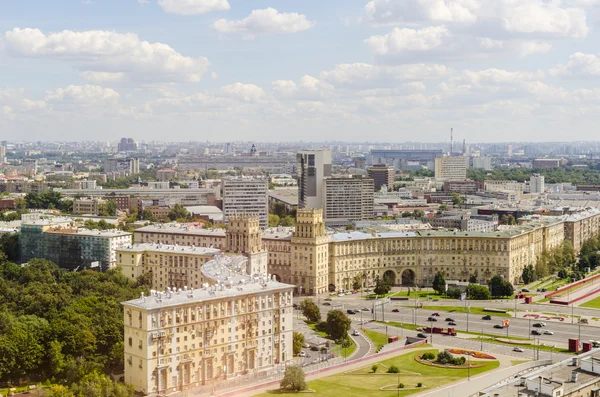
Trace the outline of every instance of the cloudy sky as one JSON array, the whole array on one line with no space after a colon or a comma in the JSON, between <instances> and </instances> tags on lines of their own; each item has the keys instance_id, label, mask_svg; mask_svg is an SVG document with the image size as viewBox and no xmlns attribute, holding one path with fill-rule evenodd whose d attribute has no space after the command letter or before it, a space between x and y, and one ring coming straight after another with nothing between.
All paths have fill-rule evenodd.
<instances>
[{"instance_id":1,"label":"cloudy sky","mask_svg":"<svg viewBox=\"0 0 600 397\"><path fill-rule=\"evenodd\" d=\"M129 0L0 0L0 137L11 140L114 140L126 135L138 140L282 141L303 140L388 141L442 141L448 139L448 130L453 126L456 138L478 141L598 140L597 128L600 121L600 0Z\"/></svg>"}]
</instances>

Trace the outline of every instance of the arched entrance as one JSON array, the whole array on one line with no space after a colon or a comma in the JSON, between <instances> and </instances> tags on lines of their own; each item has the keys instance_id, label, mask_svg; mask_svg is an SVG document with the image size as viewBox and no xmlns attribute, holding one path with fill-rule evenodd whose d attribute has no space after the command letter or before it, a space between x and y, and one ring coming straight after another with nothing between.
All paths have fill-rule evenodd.
<instances>
[{"instance_id":1,"label":"arched entrance","mask_svg":"<svg viewBox=\"0 0 600 397\"><path fill-rule=\"evenodd\" d=\"M282 278L277 274L273 274L274 278L275 276L276 281L281 282L282 282Z\"/></svg>"},{"instance_id":2,"label":"arched entrance","mask_svg":"<svg viewBox=\"0 0 600 397\"><path fill-rule=\"evenodd\" d=\"M388 270L384 273L383 278L383 279L388 281L390 285L395 285L396 283L396 273L392 270Z\"/></svg>"},{"instance_id":3,"label":"arched entrance","mask_svg":"<svg viewBox=\"0 0 600 397\"><path fill-rule=\"evenodd\" d=\"M407 269L403 271L401 276L402 280L402 285L405 286L413 286L415 283L415 275L414 271L410 269Z\"/></svg>"}]
</instances>

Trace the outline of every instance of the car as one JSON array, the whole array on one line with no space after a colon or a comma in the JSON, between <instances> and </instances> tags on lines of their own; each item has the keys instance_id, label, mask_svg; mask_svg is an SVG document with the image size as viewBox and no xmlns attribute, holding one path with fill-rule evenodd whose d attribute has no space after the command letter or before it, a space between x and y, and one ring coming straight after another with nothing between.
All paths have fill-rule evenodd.
<instances>
[{"instance_id":1,"label":"car","mask_svg":"<svg viewBox=\"0 0 600 397\"><path fill-rule=\"evenodd\" d=\"M448 325L454 326L458 325L455 323L457 322L451 321L447 323L449 324Z\"/></svg>"},{"instance_id":2,"label":"car","mask_svg":"<svg viewBox=\"0 0 600 397\"><path fill-rule=\"evenodd\" d=\"M370 311L370 309L365 307L364 307L360 310L365 311Z\"/></svg>"},{"instance_id":3,"label":"car","mask_svg":"<svg viewBox=\"0 0 600 397\"><path fill-rule=\"evenodd\" d=\"M545 330L543 333L543 334L548 335L554 335L554 332L549 330Z\"/></svg>"},{"instance_id":4,"label":"car","mask_svg":"<svg viewBox=\"0 0 600 397\"><path fill-rule=\"evenodd\" d=\"M306 357L306 353L305 351L301 351L299 354L300 357Z\"/></svg>"},{"instance_id":5,"label":"car","mask_svg":"<svg viewBox=\"0 0 600 397\"><path fill-rule=\"evenodd\" d=\"M294 309L298 309L299 308L299 304L295 303L294 302L293 307Z\"/></svg>"},{"instance_id":6,"label":"car","mask_svg":"<svg viewBox=\"0 0 600 397\"><path fill-rule=\"evenodd\" d=\"M540 328L544 326L544 324L542 323L535 323L531 325L534 327L539 328Z\"/></svg>"},{"instance_id":7,"label":"car","mask_svg":"<svg viewBox=\"0 0 600 397\"><path fill-rule=\"evenodd\" d=\"M344 293L340 293L339 292L338 297L342 297L346 295Z\"/></svg>"},{"instance_id":8,"label":"car","mask_svg":"<svg viewBox=\"0 0 600 397\"><path fill-rule=\"evenodd\" d=\"M436 317L430 316L427 321L433 322L437 322L438 321Z\"/></svg>"},{"instance_id":9,"label":"car","mask_svg":"<svg viewBox=\"0 0 600 397\"><path fill-rule=\"evenodd\" d=\"M305 355L306 358L311 358L311 354L310 353L306 353L306 357Z\"/></svg>"},{"instance_id":10,"label":"car","mask_svg":"<svg viewBox=\"0 0 600 397\"><path fill-rule=\"evenodd\" d=\"M418 333L417 336L419 338L427 338L428 336L426 334L422 333Z\"/></svg>"},{"instance_id":11,"label":"car","mask_svg":"<svg viewBox=\"0 0 600 397\"><path fill-rule=\"evenodd\" d=\"M332 301L332 299L330 298L326 298L323 300L328 301Z\"/></svg>"},{"instance_id":12,"label":"car","mask_svg":"<svg viewBox=\"0 0 600 397\"><path fill-rule=\"evenodd\" d=\"M307 343L306 343L301 347L306 348L310 348L310 345Z\"/></svg>"},{"instance_id":13,"label":"car","mask_svg":"<svg viewBox=\"0 0 600 397\"><path fill-rule=\"evenodd\" d=\"M311 346L310 350L315 351L319 351L319 347L317 346Z\"/></svg>"},{"instance_id":14,"label":"car","mask_svg":"<svg viewBox=\"0 0 600 397\"><path fill-rule=\"evenodd\" d=\"M450 322L455 321L455 319L449 317L445 319L445 321L449 321Z\"/></svg>"},{"instance_id":15,"label":"car","mask_svg":"<svg viewBox=\"0 0 600 397\"><path fill-rule=\"evenodd\" d=\"M347 314L355 314L355 311L352 309L348 309L347 312Z\"/></svg>"},{"instance_id":16,"label":"car","mask_svg":"<svg viewBox=\"0 0 600 397\"><path fill-rule=\"evenodd\" d=\"M504 327L504 326L500 324L496 324L495 326L494 324L494 328L499 329L503 329Z\"/></svg>"},{"instance_id":17,"label":"car","mask_svg":"<svg viewBox=\"0 0 600 397\"><path fill-rule=\"evenodd\" d=\"M436 312L437 313L433 313L431 316L435 317L439 317L440 315L440 314Z\"/></svg>"},{"instance_id":18,"label":"car","mask_svg":"<svg viewBox=\"0 0 600 397\"><path fill-rule=\"evenodd\" d=\"M531 331L531 334L534 335L541 335L542 333L538 330L535 329Z\"/></svg>"},{"instance_id":19,"label":"car","mask_svg":"<svg viewBox=\"0 0 600 397\"><path fill-rule=\"evenodd\" d=\"M519 347L514 347L513 350L515 352L524 352L524 349L523 349Z\"/></svg>"},{"instance_id":20,"label":"car","mask_svg":"<svg viewBox=\"0 0 600 397\"><path fill-rule=\"evenodd\" d=\"M359 336L360 334L358 330L354 330L352 334L354 336Z\"/></svg>"},{"instance_id":21,"label":"car","mask_svg":"<svg viewBox=\"0 0 600 397\"><path fill-rule=\"evenodd\" d=\"M541 291L542 292L547 292L547 289L546 288L542 288Z\"/></svg>"},{"instance_id":22,"label":"car","mask_svg":"<svg viewBox=\"0 0 600 397\"><path fill-rule=\"evenodd\" d=\"M368 292L372 292L372 289L370 288L368 288L364 291Z\"/></svg>"},{"instance_id":23,"label":"car","mask_svg":"<svg viewBox=\"0 0 600 397\"><path fill-rule=\"evenodd\" d=\"M482 317L482 320L491 320L491 315L486 315Z\"/></svg>"},{"instance_id":24,"label":"car","mask_svg":"<svg viewBox=\"0 0 600 397\"><path fill-rule=\"evenodd\" d=\"M401 311L397 308L395 308L391 310L393 311L391 312L397 312Z\"/></svg>"},{"instance_id":25,"label":"car","mask_svg":"<svg viewBox=\"0 0 600 397\"><path fill-rule=\"evenodd\" d=\"M323 305L326 306L331 306L331 303L329 302L324 302Z\"/></svg>"},{"instance_id":26,"label":"car","mask_svg":"<svg viewBox=\"0 0 600 397\"><path fill-rule=\"evenodd\" d=\"M520 291L526 293L530 292L530 290L526 288L524 288Z\"/></svg>"}]
</instances>

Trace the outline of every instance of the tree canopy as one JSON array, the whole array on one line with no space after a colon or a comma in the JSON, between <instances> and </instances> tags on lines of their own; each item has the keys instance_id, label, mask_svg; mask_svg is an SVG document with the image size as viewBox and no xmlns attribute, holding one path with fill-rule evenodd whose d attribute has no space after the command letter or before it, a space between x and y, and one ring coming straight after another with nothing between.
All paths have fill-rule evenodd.
<instances>
[{"instance_id":1,"label":"tree canopy","mask_svg":"<svg viewBox=\"0 0 600 397\"><path fill-rule=\"evenodd\" d=\"M321 315L319 307L315 304L313 300L309 298L305 298L300 304L300 309L309 322L318 323L321 319Z\"/></svg>"}]
</instances>

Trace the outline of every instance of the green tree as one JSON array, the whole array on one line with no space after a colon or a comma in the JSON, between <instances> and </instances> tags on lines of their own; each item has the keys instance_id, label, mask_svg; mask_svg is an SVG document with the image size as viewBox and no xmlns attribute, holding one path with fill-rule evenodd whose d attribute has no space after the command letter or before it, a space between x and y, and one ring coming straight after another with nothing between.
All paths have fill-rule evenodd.
<instances>
[{"instance_id":1,"label":"green tree","mask_svg":"<svg viewBox=\"0 0 600 397\"><path fill-rule=\"evenodd\" d=\"M543 253L537 257L536 260L534 268L535 272L535 278L537 279L541 279L548 276L549 274L548 258L548 254L545 252L541 252Z\"/></svg>"},{"instance_id":2,"label":"green tree","mask_svg":"<svg viewBox=\"0 0 600 397\"><path fill-rule=\"evenodd\" d=\"M309 298L305 298L300 304L300 309L302 313L307 319L310 323L318 323L321 319L321 315L319 307L315 304L313 300Z\"/></svg>"},{"instance_id":3,"label":"green tree","mask_svg":"<svg viewBox=\"0 0 600 397\"><path fill-rule=\"evenodd\" d=\"M358 274L354 276L352 286L353 290L360 290L362 286L362 275L360 274Z\"/></svg>"},{"instance_id":4,"label":"green tree","mask_svg":"<svg viewBox=\"0 0 600 397\"><path fill-rule=\"evenodd\" d=\"M175 204L175 205L168 214L168 218L173 221L179 219L187 219L189 215L189 214L187 210L183 205L179 204Z\"/></svg>"},{"instance_id":5,"label":"green tree","mask_svg":"<svg viewBox=\"0 0 600 397\"><path fill-rule=\"evenodd\" d=\"M144 209L142 213L142 219L146 221L152 222L156 222L157 221L156 217L152 214L151 210L147 209Z\"/></svg>"},{"instance_id":6,"label":"green tree","mask_svg":"<svg viewBox=\"0 0 600 397\"><path fill-rule=\"evenodd\" d=\"M488 288L484 286L476 284L469 284L467 287L466 291L468 298L475 300L489 300L490 298L490 292Z\"/></svg>"},{"instance_id":7,"label":"green tree","mask_svg":"<svg viewBox=\"0 0 600 397\"><path fill-rule=\"evenodd\" d=\"M295 218L289 215L286 216L282 218L281 219L279 223L280 226L290 227L295 225Z\"/></svg>"},{"instance_id":8,"label":"green tree","mask_svg":"<svg viewBox=\"0 0 600 397\"><path fill-rule=\"evenodd\" d=\"M5 233L0 236L0 249L6 256L9 259L7 260L16 261L19 259L19 254L18 233Z\"/></svg>"},{"instance_id":9,"label":"green tree","mask_svg":"<svg viewBox=\"0 0 600 397\"><path fill-rule=\"evenodd\" d=\"M278 215L274 214L269 214L268 217L268 223L269 227L275 227L279 225L280 219Z\"/></svg>"},{"instance_id":10,"label":"green tree","mask_svg":"<svg viewBox=\"0 0 600 397\"><path fill-rule=\"evenodd\" d=\"M439 210L442 211L447 211L448 209L448 205L446 204L442 204L439 206Z\"/></svg>"},{"instance_id":11,"label":"green tree","mask_svg":"<svg viewBox=\"0 0 600 397\"><path fill-rule=\"evenodd\" d=\"M293 332L293 353L294 355L298 355L301 351L304 344L305 339L303 334L298 332Z\"/></svg>"},{"instance_id":12,"label":"green tree","mask_svg":"<svg viewBox=\"0 0 600 397\"><path fill-rule=\"evenodd\" d=\"M391 288L390 284L383 279L382 279L378 276L377 276L375 281L375 285L374 292L377 295L383 295L387 294L390 290Z\"/></svg>"},{"instance_id":13,"label":"green tree","mask_svg":"<svg viewBox=\"0 0 600 397\"><path fill-rule=\"evenodd\" d=\"M446 289L446 282L444 276L441 272L437 272L434 278L432 287L440 295L445 293Z\"/></svg>"},{"instance_id":14,"label":"green tree","mask_svg":"<svg viewBox=\"0 0 600 397\"><path fill-rule=\"evenodd\" d=\"M490 281L490 289L491 289L490 293L492 297L504 297L513 295L514 291L512 284L500 276L496 274Z\"/></svg>"},{"instance_id":15,"label":"green tree","mask_svg":"<svg viewBox=\"0 0 600 397\"><path fill-rule=\"evenodd\" d=\"M524 284L528 284L531 283L536 280L536 276L534 266L530 264L524 268L522 274L522 279Z\"/></svg>"},{"instance_id":16,"label":"green tree","mask_svg":"<svg viewBox=\"0 0 600 397\"><path fill-rule=\"evenodd\" d=\"M284 376L280 383L280 389L285 389L295 391L302 391L308 389L305 380L305 376L304 372L301 367L295 366L288 366L285 371Z\"/></svg>"},{"instance_id":17,"label":"green tree","mask_svg":"<svg viewBox=\"0 0 600 397\"><path fill-rule=\"evenodd\" d=\"M570 267L572 267L576 262L576 256L573 245L572 245L571 241L565 239L562 244L562 260L563 266Z\"/></svg>"},{"instance_id":18,"label":"green tree","mask_svg":"<svg viewBox=\"0 0 600 397\"><path fill-rule=\"evenodd\" d=\"M469 277L469 283L471 283L476 284L477 282L477 275L475 274L471 274Z\"/></svg>"},{"instance_id":19,"label":"green tree","mask_svg":"<svg viewBox=\"0 0 600 397\"><path fill-rule=\"evenodd\" d=\"M458 206L462 205L464 201L463 200L458 193L454 192L451 194L452 200L452 202L454 206Z\"/></svg>"},{"instance_id":20,"label":"green tree","mask_svg":"<svg viewBox=\"0 0 600 397\"><path fill-rule=\"evenodd\" d=\"M330 337L335 340L341 340L346 339L351 326L351 320L340 310L332 310L328 312L327 316L326 325L327 331Z\"/></svg>"}]
</instances>

